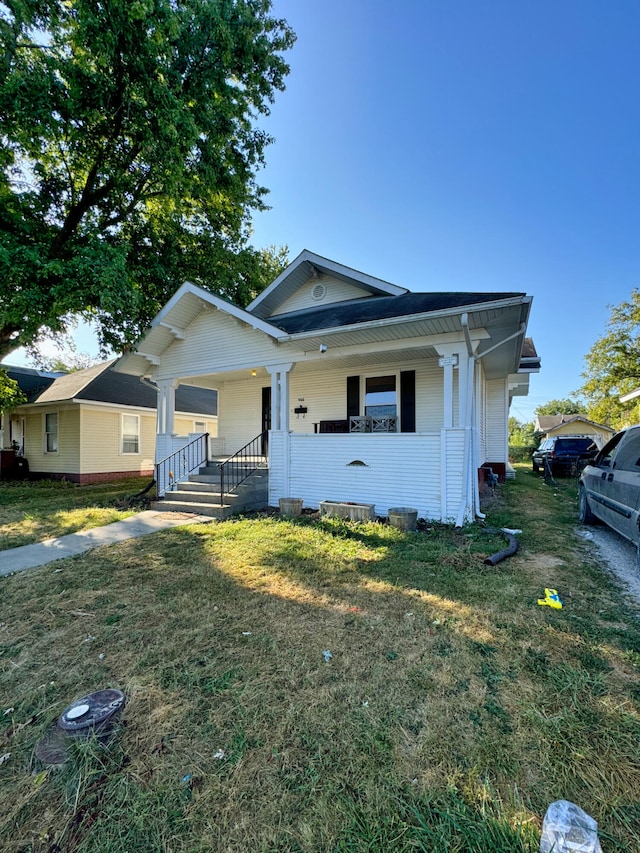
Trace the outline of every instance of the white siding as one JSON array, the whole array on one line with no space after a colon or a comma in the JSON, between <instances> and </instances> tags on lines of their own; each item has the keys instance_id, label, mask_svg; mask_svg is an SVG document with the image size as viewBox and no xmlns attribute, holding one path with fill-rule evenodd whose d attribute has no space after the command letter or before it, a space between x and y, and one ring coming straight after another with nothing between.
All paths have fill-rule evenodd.
<instances>
[{"instance_id":1,"label":"white siding","mask_svg":"<svg viewBox=\"0 0 640 853\"><path fill-rule=\"evenodd\" d=\"M481 465L487 458L487 410L486 389L483 366L481 362L477 364L474 390L477 432L476 436L477 446L477 460Z\"/></svg>"},{"instance_id":2,"label":"white siding","mask_svg":"<svg viewBox=\"0 0 640 853\"><path fill-rule=\"evenodd\" d=\"M444 485L441 507L441 520L447 522L455 522L458 516L463 498L466 498L466 486L464 473L465 430L461 429L442 430L441 438L442 444L441 457L445 463L441 474Z\"/></svg>"},{"instance_id":3,"label":"white siding","mask_svg":"<svg viewBox=\"0 0 640 853\"><path fill-rule=\"evenodd\" d=\"M322 500L348 501L374 503L377 515L386 515L391 506L413 506L423 517L440 518L439 472L440 468L440 434L434 433L429 435L407 434L333 435L290 435L289 465L290 469L289 488L283 493L283 487L271 467L270 503L277 505L278 497L302 497L306 506L317 507ZM276 449L272 440L272 462L275 461ZM355 460L365 465L351 465Z\"/></svg>"},{"instance_id":4,"label":"white siding","mask_svg":"<svg viewBox=\"0 0 640 853\"><path fill-rule=\"evenodd\" d=\"M293 486L287 487L285 480L284 474L286 466L285 451L286 438L282 431L274 431L270 433L269 446L269 484L270 494L269 503L274 506L278 506L278 501L280 497L300 497L304 495L294 494L291 490Z\"/></svg>"},{"instance_id":5,"label":"white siding","mask_svg":"<svg viewBox=\"0 0 640 853\"><path fill-rule=\"evenodd\" d=\"M508 460L508 391L506 378L486 381L486 394L487 398L486 411L486 457L483 461L506 464Z\"/></svg>"},{"instance_id":6,"label":"white siding","mask_svg":"<svg viewBox=\"0 0 640 853\"><path fill-rule=\"evenodd\" d=\"M218 402L218 437L224 439L224 453L233 454L254 438L261 433L262 425L262 388L265 384L263 380L256 378L250 380L225 383L219 387Z\"/></svg>"},{"instance_id":7,"label":"white siding","mask_svg":"<svg viewBox=\"0 0 640 853\"><path fill-rule=\"evenodd\" d=\"M280 314L311 307L327 306L332 303L371 296L370 292L358 287L334 278L325 276L319 279L312 279L304 285L293 295L278 307L276 313ZM318 285L322 285L326 291L325 296L321 299L314 299L312 294Z\"/></svg>"},{"instance_id":8,"label":"white siding","mask_svg":"<svg viewBox=\"0 0 640 853\"><path fill-rule=\"evenodd\" d=\"M157 374L157 379L200 375L259 366L265 363L277 361L281 356L275 343L268 335L245 326L239 321L221 311L204 311L189 327L186 339L172 343L162 356L162 365Z\"/></svg>"}]
</instances>

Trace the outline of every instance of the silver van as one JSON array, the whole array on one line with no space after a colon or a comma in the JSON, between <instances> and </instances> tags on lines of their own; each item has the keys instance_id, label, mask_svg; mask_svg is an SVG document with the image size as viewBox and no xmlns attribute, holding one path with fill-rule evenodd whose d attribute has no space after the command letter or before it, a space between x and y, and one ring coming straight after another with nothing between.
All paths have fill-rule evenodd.
<instances>
[{"instance_id":1,"label":"silver van","mask_svg":"<svg viewBox=\"0 0 640 853\"><path fill-rule=\"evenodd\" d=\"M592 462L585 467L581 474L579 484L579 518L582 523L591 524L601 521L638 546L640 542L640 425L635 425L616 434L597 454Z\"/></svg>"}]
</instances>

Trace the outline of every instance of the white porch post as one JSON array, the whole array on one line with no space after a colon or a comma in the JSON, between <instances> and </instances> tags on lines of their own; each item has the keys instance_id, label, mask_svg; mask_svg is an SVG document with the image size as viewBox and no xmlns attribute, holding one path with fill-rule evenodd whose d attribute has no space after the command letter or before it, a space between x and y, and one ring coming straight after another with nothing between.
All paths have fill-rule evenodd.
<instances>
[{"instance_id":1,"label":"white porch post","mask_svg":"<svg viewBox=\"0 0 640 853\"><path fill-rule=\"evenodd\" d=\"M175 405L175 393L178 382L177 380L162 380L157 383L158 404L157 405L157 433L171 435L174 431Z\"/></svg>"},{"instance_id":2,"label":"white porch post","mask_svg":"<svg viewBox=\"0 0 640 853\"><path fill-rule=\"evenodd\" d=\"M276 443L269 441L269 447L271 478L277 479L281 482L282 496L287 496L289 491L290 467L289 410L289 375L294 366L294 362L268 366L267 370L271 377L271 433L279 433L280 441ZM274 448L275 443L279 449L277 455Z\"/></svg>"},{"instance_id":3,"label":"white porch post","mask_svg":"<svg viewBox=\"0 0 640 853\"><path fill-rule=\"evenodd\" d=\"M179 381L175 380L162 380L157 382L157 417L155 462L157 463L171 454L173 450L171 443L171 436L174 431L175 405L175 391Z\"/></svg>"},{"instance_id":4,"label":"white porch post","mask_svg":"<svg viewBox=\"0 0 640 853\"><path fill-rule=\"evenodd\" d=\"M463 348L464 344L456 343L458 344L440 345L435 348L440 357L439 364L443 369L443 428L446 429L452 428L454 424L454 401L453 386L454 368L459 366L460 360L460 353ZM459 402L461 393L460 386L461 384L459 375ZM460 410L458 414L460 418Z\"/></svg>"},{"instance_id":5,"label":"white porch post","mask_svg":"<svg viewBox=\"0 0 640 853\"><path fill-rule=\"evenodd\" d=\"M271 418L272 430L289 432L289 375L294 366L294 362L285 364L273 365L266 368L271 377Z\"/></svg>"}]
</instances>

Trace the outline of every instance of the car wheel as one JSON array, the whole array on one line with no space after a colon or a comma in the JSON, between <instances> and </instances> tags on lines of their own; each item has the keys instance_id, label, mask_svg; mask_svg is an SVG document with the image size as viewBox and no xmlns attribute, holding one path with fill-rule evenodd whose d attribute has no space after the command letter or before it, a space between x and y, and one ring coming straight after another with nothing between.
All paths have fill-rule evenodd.
<instances>
[{"instance_id":1,"label":"car wheel","mask_svg":"<svg viewBox=\"0 0 640 853\"><path fill-rule=\"evenodd\" d=\"M533 471L534 473L538 473L539 472L539 468L538 464L534 461L532 464Z\"/></svg>"},{"instance_id":2,"label":"car wheel","mask_svg":"<svg viewBox=\"0 0 640 853\"><path fill-rule=\"evenodd\" d=\"M592 512L589 506L585 487L581 484L579 488L578 505L578 516L581 523L588 525L592 525L597 523L597 518Z\"/></svg>"}]
</instances>

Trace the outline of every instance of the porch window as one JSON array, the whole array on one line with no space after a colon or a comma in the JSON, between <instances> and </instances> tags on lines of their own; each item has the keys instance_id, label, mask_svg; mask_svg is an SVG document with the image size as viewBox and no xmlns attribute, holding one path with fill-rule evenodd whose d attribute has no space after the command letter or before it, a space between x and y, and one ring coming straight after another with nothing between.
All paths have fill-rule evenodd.
<instances>
[{"instance_id":1,"label":"porch window","mask_svg":"<svg viewBox=\"0 0 640 853\"><path fill-rule=\"evenodd\" d=\"M140 439L140 417L137 415L122 415L122 454L135 454L139 453Z\"/></svg>"},{"instance_id":2,"label":"porch window","mask_svg":"<svg viewBox=\"0 0 640 853\"><path fill-rule=\"evenodd\" d=\"M45 415L45 445L47 453L54 453L58 452L58 413L49 413Z\"/></svg>"},{"instance_id":3,"label":"porch window","mask_svg":"<svg viewBox=\"0 0 640 853\"><path fill-rule=\"evenodd\" d=\"M388 376L372 377L365 378L365 389L364 412L365 416L378 417L395 417L397 413L396 375L389 375Z\"/></svg>"}]
</instances>

